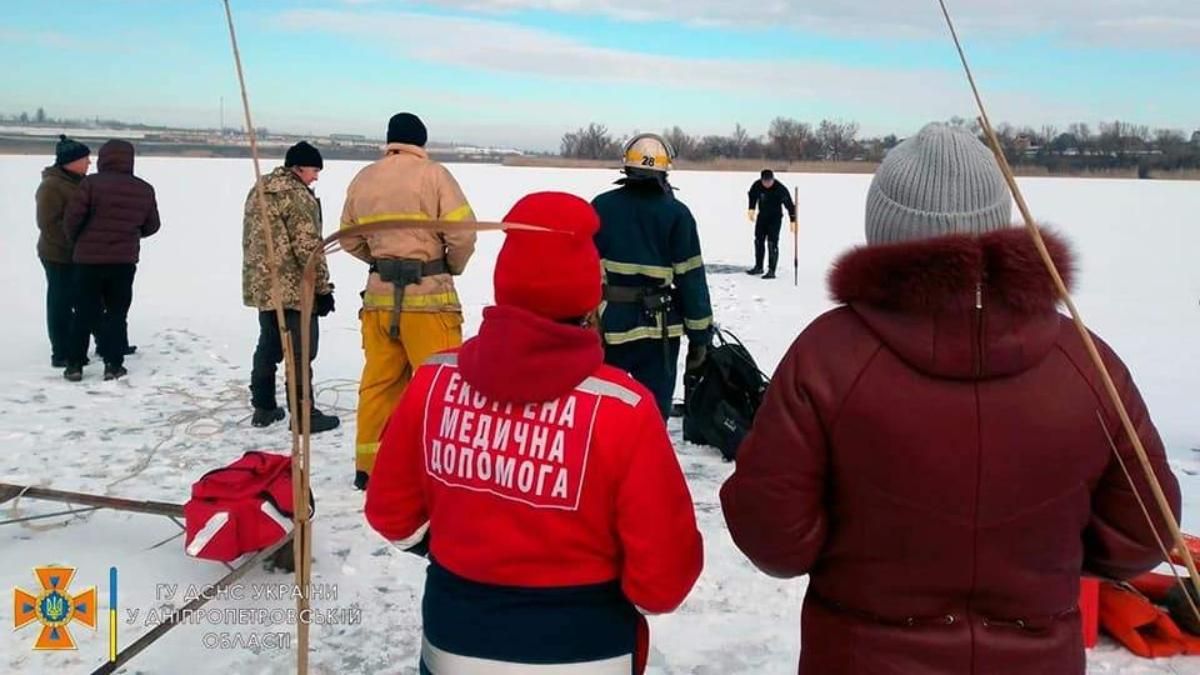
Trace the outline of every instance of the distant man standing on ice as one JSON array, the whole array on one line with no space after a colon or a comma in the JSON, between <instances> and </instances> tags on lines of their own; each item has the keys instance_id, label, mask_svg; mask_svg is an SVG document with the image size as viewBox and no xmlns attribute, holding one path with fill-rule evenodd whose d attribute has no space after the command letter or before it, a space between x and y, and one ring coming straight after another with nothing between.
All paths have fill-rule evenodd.
<instances>
[{"instance_id":1,"label":"distant man standing on ice","mask_svg":"<svg viewBox=\"0 0 1200 675\"><path fill-rule=\"evenodd\" d=\"M284 410L278 406L276 395L276 372L284 354L272 297L272 278L265 242L267 235L272 238L277 259L282 306L295 360L293 371L299 375L301 352L301 291L303 271L311 254L322 247L322 220L320 203L311 188L323 167L323 158L316 147L302 141L287 150L284 164L262 178L266 210L265 219L258 198L257 186L250 188L245 201L243 229L243 300L245 305L258 310L259 337L254 354L250 388L253 408L252 426L265 427L286 417ZM318 318L334 311L333 289L326 261L322 258L317 262L314 313L311 322L310 359L316 359L319 343ZM339 427L340 419L313 407L309 424L314 434Z\"/></svg>"},{"instance_id":2,"label":"distant man standing on ice","mask_svg":"<svg viewBox=\"0 0 1200 675\"><path fill-rule=\"evenodd\" d=\"M46 308L48 334L51 345L51 363L54 368L66 368L70 350L70 331L75 309L74 274L71 244L62 225L68 205L91 165L90 148L61 134L55 148L55 163L42 171L42 180L36 192L36 217L39 233L37 252L45 272L47 283Z\"/></svg>"},{"instance_id":3,"label":"distant man standing on ice","mask_svg":"<svg viewBox=\"0 0 1200 675\"><path fill-rule=\"evenodd\" d=\"M462 344L462 310L452 277L462 274L475 248L475 232L450 232L414 229L343 238L343 249L370 265L361 314L361 326L365 363L360 384L355 457L355 486L365 490L378 450L381 430L416 370L430 355ZM474 221L474 214L456 180L443 165L430 160L424 148L428 135L424 123L414 114L400 113L389 119L385 156L360 171L348 188L341 223L342 228L381 222L413 220Z\"/></svg>"},{"instance_id":4,"label":"distant man standing on ice","mask_svg":"<svg viewBox=\"0 0 1200 675\"><path fill-rule=\"evenodd\" d=\"M779 240L783 211L786 207L789 217L790 231L794 233L797 227L796 207L787 187L775 179L773 171L765 168L761 173L761 178L753 183L748 193L749 202L747 216L749 221L755 223L755 266L746 272L750 275L763 275L763 279L775 279L779 258ZM768 256L768 266L764 275L764 253Z\"/></svg>"}]
</instances>

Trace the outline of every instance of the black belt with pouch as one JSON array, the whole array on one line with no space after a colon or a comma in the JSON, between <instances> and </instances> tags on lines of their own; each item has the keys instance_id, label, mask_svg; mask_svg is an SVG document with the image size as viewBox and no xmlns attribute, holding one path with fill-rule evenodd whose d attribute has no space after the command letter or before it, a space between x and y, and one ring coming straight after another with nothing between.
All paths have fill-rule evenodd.
<instances>
[{"instance_id":1,"label":"black belt with pouch","mask_svg":"<svg viewBox=\"0 0 1200 675\"><path fill-rule=\"evenodd\" d=\"M425 277L449 273L449 268L445 258L429 261L403 259L378 259L370 265L370 271L378 273L383 281L393 284L394 299L389 334L392 339L398 339L400 318L406 287L420 283Z\"/></svg>"},{"instance_id":2,"label":"black belt with pouch","mask_svg":"<svg viewBox=\"0 0 1200 675\"><path fill-rule=\"evenodd\" d=\"M662 330L661 339L663 343L664 359L668 364L669 369L670 354L668 314L673 302L673 295L672 288L668 286L638 287L632 286L614 286L604 285L603 290L603 297L606 302L620 304L632 304L641 305L646 314L654 318L660 323Z\"/></svg>"}]
</instances>

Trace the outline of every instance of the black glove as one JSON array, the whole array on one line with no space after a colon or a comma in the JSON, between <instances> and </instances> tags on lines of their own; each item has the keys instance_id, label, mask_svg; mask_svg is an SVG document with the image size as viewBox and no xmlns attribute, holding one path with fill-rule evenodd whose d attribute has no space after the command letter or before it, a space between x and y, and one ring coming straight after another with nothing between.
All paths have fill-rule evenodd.
<instances>
[{"instance_id":1,"label":"black glove","mask_svg":"<svg viewBox=\"0 0 1200 675\"><path fill-rule=\"evenodd\" d=\"M336 310L335 309L334 295L331 291L330 293L316 295L314 313L319 317L324 317Z\"/></svg>"},{"instance_id":2,"label":"black glove","mask_svg":"<svg viewBox=\"0 0 1200 675\"><path fill-rule=\"evenodd\" d=\"M685 364L685 373L691 373L696 372L702 367L707 356L707 345L700 343L689 343Z\"/></svg>"}]
</instances>

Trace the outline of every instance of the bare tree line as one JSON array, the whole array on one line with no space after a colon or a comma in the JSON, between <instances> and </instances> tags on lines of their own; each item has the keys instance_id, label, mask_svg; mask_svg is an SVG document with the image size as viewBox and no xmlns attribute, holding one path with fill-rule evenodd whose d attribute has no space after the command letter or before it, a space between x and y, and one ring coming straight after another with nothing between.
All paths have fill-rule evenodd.
<instances>
[{"instance_id":1,"label":"bare tree line","mask_svg":"<svg viewBox=\"0 0 1200 675\"><path fill-rule=\"evenodd\" d=\"M1200 168L1200 130L1190 136L1178 129L1154 129L1121 121L1101 123L1095 130L1087 123L1074 123L1063 129L1050 125L1035 128L1004 123L996 127L996 133L1010 163L1045 166L1053 172L1088 169L1137 167L1141 170ZM861 137L859 125L851 121L826 119L815 125L791 118L779 117L771 122L765 136L752 136L739 123L730 135L693 136L677 126L664 130L661 135L675 148L678 159L694 161L725 159L751 159L785 161L852 161L877 162L902 140L893 134L880 137ZM561 137L560 156L578 159L613 159L620 154L622 141L603 124L593 123ZM946 123L968 128L983 139L977 121L956 117Z\"/></svg>"},{"instance_id":2,"label":"bare tree line","mask_svg":"<svg viewBox=\"0 0 1200 675\"><path fill-rule=\"evenodd\" d=\"M804 122L782 117L773 121L765 137L752 136L739 124L729 136L716 135L696 136L688 134L678 126L663 131L662 135L674 148L678 158L699 161L722 158L756 158L786 160L822 159L837 160L852 160L871 146L871 142L858 140L859 128L857 123L837 120L823 120L816 128ZM565 157L583 159L609 159L620 153L621 142L602 124L592 123L587 126L563 135L559 154ZM884 150L898 143L894 136L880 141L891 142Z\"/></svg>"}]
</instances>

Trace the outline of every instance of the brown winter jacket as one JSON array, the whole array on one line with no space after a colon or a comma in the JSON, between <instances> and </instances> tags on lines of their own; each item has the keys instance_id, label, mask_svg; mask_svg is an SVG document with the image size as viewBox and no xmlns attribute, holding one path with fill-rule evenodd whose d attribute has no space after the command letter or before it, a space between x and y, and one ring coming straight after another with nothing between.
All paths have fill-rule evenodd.
<instances>
[{"instance_id":1,"label":"brown winter jacket","mask_svg":"<svg viewBox=\"0 0 1200 675\"><path fill-rule=\"evenodd\" d=\"M776 577L811 575L802 613L800 671L805 675L1083 675L1085 666L1077 599L1082 572L1124 579L1154 567L1162 556L1100 423L1102 416L1143 498L1151 499L1146 479L1072 322L1057 312L1054 288L1024 230L1007 230L976 237L958 236L860 249L841 259L831 276L832 293L844 305L817 319L799 336L778 369L720 498L734 543L761 569ZM1099 346L1173 509L1179 513L1180 491L1167 463L1164 448L1129 372L1110 348ZM1072 267L1064 241L1051 235L1047 242L1064 273Z\"/></svg>"},{"instance_id":2,"label":"brown winter jacket","mask_svg":"<svg viewBox=\"0 0 1200 675\"><path fill-rule=\"evenodd\" d=\"M63 224L68 205L78 189L85 176L73 173L58 165L54 165L43 169L42 180L36 192L37 220L39 231L37 250L40 260L56 263L72 263L72 247L67 237Z\"/></svg>"},{"instance_id":3,"label":"brown winter jacket","mask_svg":"<svg viewBox=\"0 0 1200 675\"><path fill-rule=\"evenodd\" d=\"M85 177L68 207L64 222L64 230L69 240L74 243L73 261L82 264L126 264L139 262L140 239L151 236L160 229L160 221L154 189L150 184L133 175L134 149L129 142L111 139L100 148L98 159L98 173Z\"/></svg>"},{"instance_id":4,"label":"brown winter jacket","mask_svg":"<svg viewBox=\"0 0 1200 675\"><path fill-rule=\"evenodd\" d=\"M387 145L385 156L360 171L348 188L341 221L342 228L391 220L437 219L453 221L474 221L474 214L455 179L444 166L430 160L424 149L411 145L394 143ZM474 232L452 233L425 230L407 230L386 232L342 240L343 249L367 263L382 259L413 259L428 262L445 258L450 274L433 275L406 289L402 310L421 312L459 312L461 308L451 275L462 274L474 250L476 238ZM369 276L364 299L364 309L390 311L394 305L393 286L373 271Z\"/></svg>"}]
</instances>

